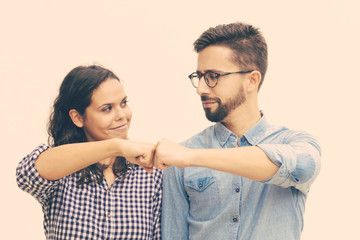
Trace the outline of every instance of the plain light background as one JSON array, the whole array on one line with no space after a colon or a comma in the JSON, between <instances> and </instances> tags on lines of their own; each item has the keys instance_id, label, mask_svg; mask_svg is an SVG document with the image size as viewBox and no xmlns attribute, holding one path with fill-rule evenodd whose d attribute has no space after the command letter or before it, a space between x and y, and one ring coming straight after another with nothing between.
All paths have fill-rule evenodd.
<instances>
[{"instance_id":1,"label":"plain light background","mask_svg":"<svg viewBox=\"0 0 360 240\"><path fill-rule=\"evenodd\" d=\"M15 170L19 161L39 144L47 141L46 126L52 103L55 98L62 79L74 66L98 63L114 71L123 81L133 113L130 137L135 140L155 142L164 136L178 142L185 140L211 124L206 120L199 99L186 76L196 69L196 55L192 49L192 43L204 30L219 24L241 21L255 25L261 29L267 41L269 50L269 65L264 84L260 92L260 107L272 122L292 128L308 131L317 137L322 147L322 170L308 195L302 240L325 239L359 239L359 196L358 174L360 165L357 142L360 134L358 109L359 97L359 7L356 0L317 0L290 1L283 0L263 1L165 1L153 0L83 1L15 1L0 2L0 68L1 156L0 239L44 239L41 207L32 197L16 187Z\"/></svg>"}]
</instances>

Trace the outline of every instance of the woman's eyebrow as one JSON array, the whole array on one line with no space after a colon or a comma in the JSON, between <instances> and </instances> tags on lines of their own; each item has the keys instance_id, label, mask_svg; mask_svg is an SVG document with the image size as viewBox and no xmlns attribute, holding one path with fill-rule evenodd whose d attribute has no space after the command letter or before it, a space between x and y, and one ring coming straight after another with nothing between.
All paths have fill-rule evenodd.
<instances>
[{"instance_id":1,"label":"woman's eyebrow","mask_svg":"<svg viewBox=\"0 0 360 240\"><path fill-rule=\"evenodd\" d=\"M109 103L105 103L96 108L99 109L106 106L110 106L113 104Z\"/></svg>"},{"instance_id":2,"label":"woman's eyebrow","mask_svg":"<svg viewBox=\"0 0 360 240\"><path fill-rule=\"evenodd\" d=\"M105 103L96 108L99 109L105 106L110 106L114 104L115 103ZM128 96L125 96L121 101L121 103L127 100Z\"/></svg>"},{"instance_id":3,"label":"woman's eyebrow","mask_svg":"<svg viewBox=\"0 0 360 240\"><path fill-rule=\"evenodd\" d=\"M120 101L123 102L126 100L127 100L128 96L126 96Z\"/></svg>"}]
</instances>

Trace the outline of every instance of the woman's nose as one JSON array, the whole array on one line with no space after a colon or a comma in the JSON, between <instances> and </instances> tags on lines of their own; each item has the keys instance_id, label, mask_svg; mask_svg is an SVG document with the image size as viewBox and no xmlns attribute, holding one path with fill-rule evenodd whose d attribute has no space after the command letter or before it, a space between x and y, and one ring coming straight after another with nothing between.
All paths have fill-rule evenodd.
<instances>
[{"instance_id":1,"label":"woman's nose","mask_svg":"<svg viewBox=\"0 0 360 240\"><path fill-rule=\"evenodd\" d=\"M117 107L116 110L116 116L115 114L116 120L120 120L120 119L124 118L125 114L124 110L120 107Z\"/></svg>"}]
</instances>

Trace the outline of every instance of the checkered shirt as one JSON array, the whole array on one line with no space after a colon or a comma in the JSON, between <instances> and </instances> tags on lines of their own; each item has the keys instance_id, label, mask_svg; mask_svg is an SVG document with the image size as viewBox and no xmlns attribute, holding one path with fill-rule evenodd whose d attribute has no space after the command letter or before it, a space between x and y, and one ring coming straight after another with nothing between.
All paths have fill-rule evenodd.
<instances>
[{"instance_id":1,"label":"checkered shirt","mask_svg":"<svg viewBox=\"0 0 360 240\"><path fill-rule=\"evenodd\" d=\"M109 189L105 179L101 184L94 182L80 186L76 184L80 174L76 173L55 181L50 181L41 177L37 171L34 164L39 154L49 148L47 145L40 145L30 154L25 157L19 164L16 171L17 177L17 184L21 189L35 197L40 203L42 207L44 215L44 226L45 234L47 239L89 239L93 240L98 239L160 239L160 223L162 188L162 174L161 170L154 169L153 173L149 174L142 168L138 166L134 166L129 169L126 177L122 183L118 177L114 182Z\"/></svg>"}]
</instances>

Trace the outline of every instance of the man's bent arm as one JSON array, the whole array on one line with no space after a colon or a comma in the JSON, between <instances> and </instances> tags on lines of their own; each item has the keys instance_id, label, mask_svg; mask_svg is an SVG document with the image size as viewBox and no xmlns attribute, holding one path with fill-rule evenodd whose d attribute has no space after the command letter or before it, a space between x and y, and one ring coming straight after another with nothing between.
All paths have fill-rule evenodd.
<instances>
[{"instance_id":1,"label":"man's bent arm","mask_svg":"<svg viewBox=\"0 0 360 240\"><path fill-rule=\"evenodd\" d=\"M260 144L256 146L220 149L192 149L186 148L165 139L161 140L158 144L155 157L155 163L157 167L166 168L169 166L175 166L180 168L193 166L204 167L234 174L248 178L252 180L287 187L293 186L306 193L319 172L320 166L320 148L315 139L308 135L298 135L291 136L287 142L280 144Z\"/></svg>"},{"instance_id":2,"label":"man's bent arm","mask_svg":"<svg viewBox=\"0 0 360 240\"><path fill-rule=\"evenodd\" d=\"M216 149L192 149L183 147L166 139L162 139L158 144L156 151L155 160L158 167L163 168L170 166L174 166L182 168L185 167L204 167L216 170L230 173L242 176L257 181L263 181L273 176L279 168L276 164L274 164L260 148L255 146L238 148ZM161 162L163 167L159 166Z\"/></svg>"}]
</instances>

